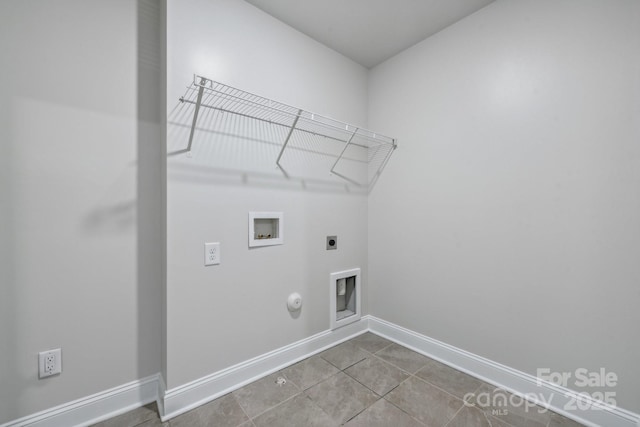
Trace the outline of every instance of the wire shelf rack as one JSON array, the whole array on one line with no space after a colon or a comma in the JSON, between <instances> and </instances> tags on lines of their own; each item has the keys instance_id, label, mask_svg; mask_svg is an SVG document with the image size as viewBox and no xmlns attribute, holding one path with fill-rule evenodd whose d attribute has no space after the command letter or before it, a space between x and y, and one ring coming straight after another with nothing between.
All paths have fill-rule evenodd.
<instances>
[{"instance_id":1,"label":"wire shelf rack","mask_svg":"<svg viewBox=\"0 0 640 427\"><path fill-rule=\"evenodd\" d=\"M274 128L273 135L278 135L281 140L276 142L281 145L275 163L285 176L289 177L288 166L283 164L286 150L303 150L318 153L332 158L329 172L356 186L371 188L377 180L397 145L396 140L384 135L250 93L195 74L193 81L179 101L193 106L193 113L186 152L191 152L200 132L213 131L222 131L222 129L203 129L198 121L202 109L210 109L221 115L229 115L251 122L258 126ZM222 126L223 120L208 120L207 127ZM246 129L246 138L252 138L251 131Z\"/></svg>"}]
</instances>

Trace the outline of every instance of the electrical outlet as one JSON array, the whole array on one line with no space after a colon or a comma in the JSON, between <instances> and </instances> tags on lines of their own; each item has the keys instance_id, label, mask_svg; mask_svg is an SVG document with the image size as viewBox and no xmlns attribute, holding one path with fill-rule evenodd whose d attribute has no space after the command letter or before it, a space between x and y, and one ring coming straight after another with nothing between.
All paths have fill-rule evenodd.
<instances>
[{"instance_id":1,"label":"electrical outlet","mask_svg":"<svg viewBox=\"0 0 640 427\"><path fill-rule=\"evenodd\" d=\"M60 374L62 370L61 365L61 349L60 348L41 352L39 354L39 378L43 378L58 374Z\"/></svg>"},{"instance_id":2,"label":"electrical outlet","mask_svg":"<svg viewBox=\"0 0 640 427\"><path fill-rule=\"evenodd\" d=\"M214 265L220 264L220 245L219 241L214 243L205 243L205 260L204 262L205 266Z\"/></svg>"}]
</instances>

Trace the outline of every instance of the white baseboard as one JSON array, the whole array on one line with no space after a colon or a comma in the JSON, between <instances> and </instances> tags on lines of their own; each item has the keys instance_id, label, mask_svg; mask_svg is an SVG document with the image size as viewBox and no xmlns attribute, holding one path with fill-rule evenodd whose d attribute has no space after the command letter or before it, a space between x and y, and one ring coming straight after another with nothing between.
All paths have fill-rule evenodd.
<instances>
[{"instance_id":1,"label":"white baseboard","mask_svg":"<svg viewBox=\"0 0 640 427\"><path fill-rule=\"evenodd\" d=\"M640 427L640 415L616 407L606 406L599 401L591 400L587 401L584 397L569 389L545 382L539 385L538 379L534 376L500 364L428 337L391 323L368 315L369 330L374 333L471 375L482 380L530 400L553 411L591 427ZM569 402L576 402L576 399L592 409L570 411L564 409ZM542 396L548 404L538 399L531 399L534 395Z\"/></svg>"},{"instance_id":2,"label":"white baseboard","mask_svg":"<svg viewBox=\"0 0 640 427\"><path fill-rule=\"evenodd\" d=\"M212 374L181 386L168 390L164 394L164 400L160 420L165 421L197 407L214 399L317 353L365 332L368 330L368 316L363 316L360 320L335 330L325 331L278 349Z\"/></svg>"},{"instance_id":3,"label":"white baseboard","mask_svg":"<svg viewBox=\"0 0 640 427\"><path fill-rule=\"evenodd\" d=\"M181 386L167 390L160 374L155 375L136 381L1 425L0 427L54 427L85 426L99 422L157 400L161 419L165 421L197 407L256 380L360 334L369 331L437 360L489 383L526 398L536 395L543 396L548 405L541 401L533 399L536 403L590 427L640 427L640 415L615 407L605 406L596 401L586 402L599 410L566 411L564 406L573 399L586 400L573 391L547 382L539 385L536 377L508 367L372 316L363 316L359 321L335 330L325 331Z\"/></svg>"},{"instance_id":4,"label":"white baseboard","mask_svg":"<svg viewBox=\"0 0 640 427\"><path fill-rule=\"evenodd\" d=\"M87 426L113 417L150 403L156 400L158 395L159 375L158 374L138 380L89 396L34 414L18 419L2 425L0 427L54 427Z\"/></svg>"}]
</instances>

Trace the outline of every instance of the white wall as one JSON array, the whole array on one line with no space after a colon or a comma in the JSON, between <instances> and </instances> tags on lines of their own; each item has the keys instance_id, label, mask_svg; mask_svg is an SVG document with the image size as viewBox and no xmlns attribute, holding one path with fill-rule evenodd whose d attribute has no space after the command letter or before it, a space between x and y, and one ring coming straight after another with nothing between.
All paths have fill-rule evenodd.
<instances>
[{"instance_id":1,"label":"white wall","mask_svg":"<svg viewBox=\"0 0 640 427\"><path fill-rule=\"evenodd\" d=\"M173 157L168 161L167 366L161 367L162 206L158 124L161 106L158 7L155 1L61 1L0 2L0 49L3 53L0 98L0 423L164 370L170 388L328 328L328 273L360 265L366 274L368 247L371 283L364 276L365 309L382 318L533 374L538 366L562 370L605 367L621 376L617 403L638 413L638 302L639 201L637 196L640 123L639 6L634 1L500 1L374 69L369 76L369 127L400 138L400 146L368 201L336 185L303 188L300 180L284 181L277 172L261 175L273 159L246 152L258 169L227 172L214 156ZM367 71L239 0L169 2L168 109L170 113L194 72L295 105L358 124L367 124ZM286 218L286 245L248 251L246 219L248 210L283 210ZM45 380L37 380L37 351L62 346L64 374ZM202 243L221 241L223 265L202 267ZM306 301L300 317L289 316L284 303L291 291L301 291ZM168 125L170 148L184 143L184 131ZM339 234L339 251L325 252L324 236Z\"/></svg>"},{"instance_id":2,"label":"white wall","mask_svg":"<svg viewBox=\"0 0 640 427\"><path fill-rule=\"evenodd\" d=\"M2 55L2 76L0 83L0 302L0 423L104 390L160 371L160 238L160 156L157 96L159 72L158 5L153 2L63 0L59 1L0 1L0 51ZM62 375L43 380L37 378L37 352L61 346L64 366ZM145 83L138 83L139 72L146 77Z\"/></svg>"},{"instance_id":3,"label":"white wall","mask_svg":"<svg viewBox=\"0 0 640 427\"><path fill-rule=\"evenodd\" d=\"M234 146L224 139L211 139L210 134L200 133L194 144L193 158L183 155L169 156L167 194L167 382L170 389L329 328L329 272L360 266L366 274L367 228L366 196L346 192L343 183L323 170L309 169L311 179L326 180L328 185L304 186L299 179L285 180L275 166L277 152L261 143L241 142ZM167 42L168 150L175 151L186 146L189 130L174 123L190 124L190 114L185 115L177 101L196 73L245 90L358 125L366 124L366 69L310 39L243 1L237 0L190 0L168 2ZM247 219L249 211L283 211L285 219L285 245L248 250ZM203 267L203 243L221 241L222 265ZM286 308L286 297L293 291L300 291L305 301L300 316L291 316ZM325 236L338 234L339 250L325 251ZM314 163L313 156L302 154L300 161ZM198 125L206 128L206 117Z\"/></svg>"},{"instance_id":4,"label":"white wall","mask_svg":"<svg viewBox=\"0 0 640 427\"><path fill-rule=\"evenodd\" d=\"M638 339L640 282L640 197L640 2L628 0L501 1L500 0L371 70L369 83L369 126L398 137L399 147L369 199L369 305L371 314L534 375L538 367L561 371L605 368L618 374L617 401L621 407L640 412L640 343Z\"/></svg>"}]
</instances>

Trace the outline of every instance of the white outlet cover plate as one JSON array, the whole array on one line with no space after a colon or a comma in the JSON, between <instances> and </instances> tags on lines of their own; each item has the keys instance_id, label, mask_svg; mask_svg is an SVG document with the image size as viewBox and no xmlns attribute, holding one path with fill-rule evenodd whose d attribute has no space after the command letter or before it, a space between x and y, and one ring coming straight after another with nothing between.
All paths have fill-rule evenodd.
<instances>
[{"instance_id":1,"label":"white outlet cover plate","mask_svg":"<svg viewBox=\"0 0 640 427\"><path fill-rule=\"evenodd\" d=\"M54 375L62 373L61 350L59 347L58 349L55 349L42 352L39 353L39 378L45 378ZM49 357L53 357L52 365L50 369L47 368L47 361Z\"/></svg>"},{"instance_id":2,"label":"white outlet cover plate","mask_svg":"<svg viewBox=\"0 0 640 427\"><path fill-rule=\"evenodd\" d=\"M204 264L205 266L216 265L220 264L220 242L214 242L212 243L205 243Z\"/></svg>"}]
</instances>

